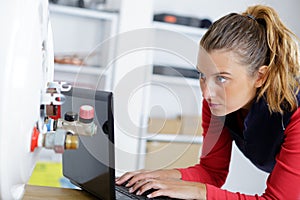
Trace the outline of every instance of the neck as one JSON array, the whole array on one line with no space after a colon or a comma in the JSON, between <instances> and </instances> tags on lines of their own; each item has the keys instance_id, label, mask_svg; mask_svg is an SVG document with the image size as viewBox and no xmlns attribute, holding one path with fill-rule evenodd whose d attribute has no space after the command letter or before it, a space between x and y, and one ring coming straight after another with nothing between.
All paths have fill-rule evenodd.
<instances>
[{"instance_id":1,"label":"neck","mask_svg":"<svg viewBox=\"0 0 300 200\"><path fill-rule=\"evenodd\" d=\"M255 100L254 99L256 98L254 98L252 99L241 108L242 109L248 110L249 111L252 105Z\"/></svg>"}]
</instances>

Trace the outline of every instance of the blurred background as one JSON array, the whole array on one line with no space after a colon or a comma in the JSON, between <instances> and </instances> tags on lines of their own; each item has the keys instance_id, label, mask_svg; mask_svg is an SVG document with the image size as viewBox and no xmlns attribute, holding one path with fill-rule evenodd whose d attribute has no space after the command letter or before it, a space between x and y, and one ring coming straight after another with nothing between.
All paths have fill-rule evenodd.
<instances>
[{"instance_id":1,"label":"blurred background","mask_svg":"<svg viewBox=\"0 0 300 200\"><path fill-rule=\"evenodd\" d=\"M202 97L195 68L199 41L211 23L222 16L231 12L243 12L249 5L262 4L271 6L276 10L283 21L294 33L300 36L300 28L299 24L300 14L300 2L296 0L277 1L265 0L234 0L230 1L214 0L207 1L201 0L96 0L51 0L50 5L50 18L53 32L55 60L55 69L54 80L59 81L66 81L75 86L93 89L105 90L114 92L116 165L116 171L119 175L125 172L142 168L151 169L181 167L192 165L198 162L202 144L201 129L201 105ZM265 187L266 174L254 168L234 147L231 165L232 169L224 188L249 194L262 193ZM60 187L74 187L61 174L61 155L56 155L52 151L42 150L40 159L29 182L30 184Z\"/></svg>"}]
</instances>

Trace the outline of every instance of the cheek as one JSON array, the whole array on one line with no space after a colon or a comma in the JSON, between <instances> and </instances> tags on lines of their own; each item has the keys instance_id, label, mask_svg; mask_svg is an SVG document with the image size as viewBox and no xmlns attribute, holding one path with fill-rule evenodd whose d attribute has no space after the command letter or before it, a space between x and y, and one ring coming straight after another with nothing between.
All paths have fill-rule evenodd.
<instances>
[{"instance_id":1,"label":"cheek","mask_svg":"<svg viewBox=\"0 0 300 200\"><path fill-rule=\"evenodd\" d=\"M233 112L237 110L242 107L242 102L244 102L243 98L238 91L234 88L229 87L225 87L221 90L219 90L217 95L218 95L219 102L224 106L221 110L221 113L214 113L217 115L223 116Z\"/></svg>"},{"instance_id":2,"label":"cheek","mask_svg":"<svg viewBox=\"0 0 300 200\"><path fill-rule=\"evenodd\" d=\"M256 90L248 85L244 84L239 84L235 86L237 87L229 87L224 89L225 93L225 97L224 100L228 111L234 111L239 109L246 105L249 101L251 101L254 96L255 96Z\"/></svg>"},{"instance_id":3,"label":"cheek","mask_svg":"<svg viewBox=\"0 0 300 200\"><path fill-rule=\"evenodd\" d=\"M224 86L226 85L218 84L214 84L214 87L212 87L213 93L217 96L215 97L219 100L223 100L223 101L228 97L226 96L230 95L231 91L230 87Z\"/></svg>"},{"instance_id":4,"label":"cheek","mask_svg":"<svg viewBox=\"0 0 300 200\"><path fill-rule=\"evenodd\" d=\"M223 97L224 95L223 100L226 102L224 102L227 108L228 106L229 110L231 108L237 106L237 103L238 105L241 97L241 95L237 90L233 90L232 88L227 88L223 90L225 91Z\"/></svg>"},{"instance_id":5,"label":"cheek","mask_svg":"<svg viewBox=\"0 0 300 200\"><path fill-rule=\"evenodd\" d=\"M218 99L226 108L227 111L227 109L232 110L232 106L233 108L235 104L236 105L237 102L239 97L233 88L229 87L221 87L223 88L218 88L217 92L216 92Z\"/></svg>"}]
</instances>

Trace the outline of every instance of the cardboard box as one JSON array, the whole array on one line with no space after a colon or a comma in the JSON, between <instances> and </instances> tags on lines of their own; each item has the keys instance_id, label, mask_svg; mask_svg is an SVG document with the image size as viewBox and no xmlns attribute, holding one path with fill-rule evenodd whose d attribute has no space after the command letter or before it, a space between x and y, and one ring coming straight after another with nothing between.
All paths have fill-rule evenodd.
<instances>
[{"instance_id":1,"label":"cardboard box","mask_svg":"<svg viewBox=\"0 0 300 200\"><path fill-rule=\"evenodd\" d=\"M150 118L148 122L148 133L155 133L174 134L179 134L181 129L181 122L180 118L171 119L157 118Z\"/></svg>"},{"instance_id":2,"label":"cardboard box","mask_svg":"<svg viewBox=\"0 0 300 200\"><path fill-rule=\"evenodd\" d=\"M179 134L201 136L202 134L202 121L200 116L191 116L185 115L187 116L180 116L176 118L172 119L156 118L150 118L148 122L148 133L154 133L175 134Z\"/></svg>"},{"instance_id":3,"label":"cardboard box","mask_svg":"<svg viewBox=\"0 0 300 200\"><path fill-rule=\"evenodd\" d=\"M145 169L163 169L178 168L191 166L199 162L201 148L202 144L179 143L165 142L147 142L147 153L145 157Z\"/></svg>"},{"instance_id":4,"label":"cardboard box","mask_svg":"<svg viewBox=\"0 0 300 200\"><path fill-rule=\"evenodd\" d=\"M202 128L202 118L199 116L191 116L185 115L187 116L181 116L181 125L180 134L189 135L201 136L203 131Z\"/></svg>"}]
</instances>

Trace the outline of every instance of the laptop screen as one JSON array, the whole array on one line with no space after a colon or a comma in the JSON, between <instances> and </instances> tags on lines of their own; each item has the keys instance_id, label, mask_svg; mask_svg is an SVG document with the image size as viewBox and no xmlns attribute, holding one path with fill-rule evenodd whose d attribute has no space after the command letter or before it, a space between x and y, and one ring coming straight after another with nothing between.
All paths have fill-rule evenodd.
<instances>
[{"instance_id":1,"label":"laptop screen","mask_svg":"<svg viewBox=\"0 0 300 200\"><path fill-rule=\"evenodd\" d=\"M63 167L63 175L70 180L73 184L94 195L101 199L115 199L114 180L115 175L114 166L114 133L113 110L113 96L111 92L97 91L90 89L72 88L72 90L64 94L66 98L64 103L61 107L62 118L66 112L71 111L79 113L80 105L90 105L94 107L95 111L94 121L97 126L97 133L91 136L79 135L79 148L75 150L68 150L64 152L62 161Z\"/></svg>"}]
</instances>

